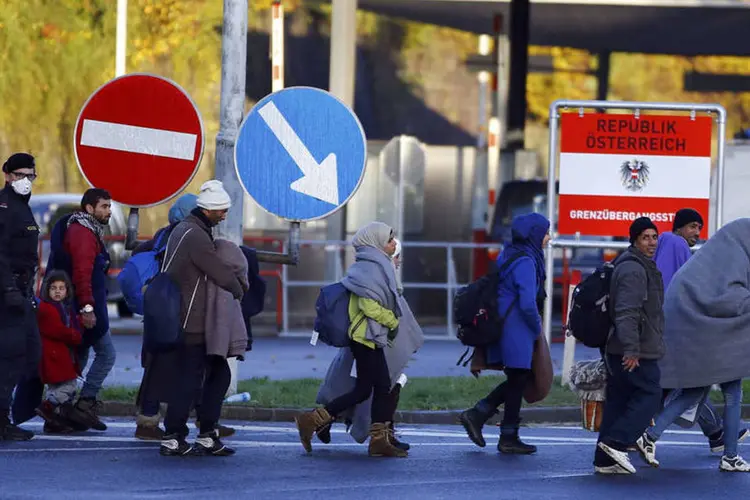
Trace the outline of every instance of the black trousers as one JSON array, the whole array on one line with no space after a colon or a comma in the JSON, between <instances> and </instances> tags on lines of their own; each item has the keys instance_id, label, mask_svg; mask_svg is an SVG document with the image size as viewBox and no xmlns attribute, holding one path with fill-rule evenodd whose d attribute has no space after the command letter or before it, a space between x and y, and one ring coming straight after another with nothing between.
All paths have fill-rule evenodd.
<instances>
[{"instance_id":1,"label":"black trousers","mask_svg":"<svg viewBox=\"0 0 750 500\"><path fill-rule=\"evenodd\" d=\"M223 401L231 380L231 373L226 359L219 356L206 356L206 345L185 345L180 348L177 354L175 368L181 376L175 380L175 386L168 399L168 407L164 422L166 434L176 434L184 438L188 435L189 431L187 424L191 409L194 405L196 393L202 390L200 410L200 433L211 432L215 427L220 417Z\"/></svg>"},{"instance_id":2,"label":"black trousers","mask_svg":"<svg viewBox=\"0 0 750 500\"><path fill-rule=\"evenodd\" d=\"M41 341L37 323L36 310L29 301L22 312L6 308L4 304L0 304L0 416L6 416L10 410L13 390L16 385L24 376L38 376L39 363L41 358Z\"/></svg>"},{"instance_id":3,"label":"black trousers","mask_svg":"<svg viewBox=\"0 0 750 500\"><path fill-rule=\"evenodd\" d=\"M379 348L373 349L353 341L350 347L356 363L357 377L355 387L352 391L330 402L325 408L331 415L335 417L347 409L365 401L372 395L371 422L376 423L384 423L390 421L394 411L390 393L390 377L383 349Z\"/></svg>"},{"instance_id":4,"label":"black trousers","mask_svg":"<svg viewBox=\"0 0 750 500\"><path fill-rule=\"evenodd\" d=\"M508 379L500 384L477 405L487 413L494 412L499 406L504 405L503 418L501 424L501 434L517 434L520 423L520 413L522 402L523 391L531 375L531 370L527 369L511 368L506 368L505 372Z\"/></svg>"}]
</instances>

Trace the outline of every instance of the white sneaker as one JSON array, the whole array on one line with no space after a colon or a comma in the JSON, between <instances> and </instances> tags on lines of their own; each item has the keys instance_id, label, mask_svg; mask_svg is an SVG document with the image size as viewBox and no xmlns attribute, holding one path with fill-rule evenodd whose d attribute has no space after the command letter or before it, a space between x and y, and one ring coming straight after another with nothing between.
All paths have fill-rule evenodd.
<instances>
[{"instance_id":1,"label":"white sneaker","mask_svg":"<svg viewBox=\"0 0 750 500\"><path fill-rule=\"evenodd\" d=\"M626 452L616 450L601 442L599 442L597 446L618 464L628 472L632 474L636 474L636 470L632 464Z\"/></svg>"},{"instance_id":2,"label":"white sneaker","mask_svg":"<svg viewBox=\"0 0 750 500\"><path fill-rule=\"evenodd\" d=\"M647 464L653 467L659 467L659 462L655 456L656 447L656 443L649 438L647 434L644 433L636 442L636 446L639 452Z\"/></svg>"},{"instance_id":3,"label":"white sneaker","mask_svg":"<svg viewBox=\"0 0 750 500\"><path fill-rule=\"evenodd\" d=\"M601 466L595 466L595 473L605 475L630 475L631 473L622 467L618 464L610 466L599 467Z\"/></svg>"},{"instance_id":4,"label":"white sneaker","mask_svg":"<svg viewBox=\"0 0 750 500\"><path fill-rule=\"evenodd\" d=\"M719 467L720 471L731 472L750 472L750 464L744 461L744 459L738 455L734 457L727 457L726 455L721 458Z\"/></svg>"}]
</instances>

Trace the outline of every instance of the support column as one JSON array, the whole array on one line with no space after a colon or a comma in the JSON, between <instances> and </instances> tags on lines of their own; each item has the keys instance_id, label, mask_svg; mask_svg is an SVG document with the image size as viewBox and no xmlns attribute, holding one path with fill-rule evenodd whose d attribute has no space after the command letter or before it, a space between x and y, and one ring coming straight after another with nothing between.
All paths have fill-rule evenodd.
<instances>
[{"instance_id":1,"label":"support column","mask_svg":"<svg viewBox=\"0 0 750 500\"><path fill-rule=\"evenodd\" d=\"M524 141L525 121L527 106L527 97L528 47L530 36L530 0L512 0L510 7L510 24L509 28L510 42L510 67L507 118L507 133L506 144L508 150L513 151L524 148Z\"/></svg>"},{"instance_id":2,"label":"support column","mask_svg":"<svg viewBox=\"0 0 750 500\"><path fill-rule=\"evenodd\" d=\"M329 84L329 91L346 105L353 109L354 105L356 50L356 22L357 0L332 0L331 38ZM327 226L326 239L331 240L346 240L346 207L343 208L326 219ZM336 281L340 259L343 254L341 250L326 253L326 260L325 277L326 281ZM398 228L399 232L404 229Z\"/></svg>"},{"instance_id":3,"label":"support column","mask_svg":"<svg viewBox=\"0 0 750 500\"><path fill-rule=\"evenodd\" d=\"M611 55L611 51L602 51L597 54L598 66L596 73L597 83L597 95L596 99L603 101L607 100L609 88L610 65Z\"/></svg>"}]
</instances>

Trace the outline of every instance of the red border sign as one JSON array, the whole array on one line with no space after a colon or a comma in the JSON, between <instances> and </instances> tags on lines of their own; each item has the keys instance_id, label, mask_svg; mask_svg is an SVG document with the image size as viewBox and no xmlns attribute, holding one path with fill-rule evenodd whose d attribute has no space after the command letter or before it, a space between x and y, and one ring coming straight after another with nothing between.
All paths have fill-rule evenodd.
<instances>
[{"instance_id":1,"label":"red border sign","mask_svg":"<svg viewBox=\"0 0 750 500\"><path fill-rule=\"evenodd\" d=\"M130 74L112 80L95 91L83 106L77 120L74 133L74 152L80 171L90 185L108 190L115 201L134 207L147 207L163 203L181 192L196 174L202 158L205 140L202 119L194 102L180 86L168 79L148 74Z\"/></svg>"},{"instance_id":2,"label":"red border sign","mask_svg":"<svg viewBox=\"0 0 750 500\"><path fill-rule=\"evenodd\" d=\"M710 117L614 114L590 114L566 113L561 116L560 188L558 230L560 234L572 235L579 232L584 235L616 236L627 235L631 221L640 216L649 216L662 231L671 230L675 212L681 208L690 207L700 212L707 222L710 192L711 150L713 123Z\"/></svg>"}]
</instances>

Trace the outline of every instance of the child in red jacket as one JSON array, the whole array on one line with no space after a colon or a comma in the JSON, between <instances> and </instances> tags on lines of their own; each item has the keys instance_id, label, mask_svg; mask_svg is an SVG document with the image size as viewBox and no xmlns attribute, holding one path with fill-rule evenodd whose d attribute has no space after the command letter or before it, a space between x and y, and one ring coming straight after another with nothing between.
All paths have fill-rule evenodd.
<instances>
[{"instance_id":1,"label":"child in red jacket","mask_svg":"<svg viewBox=\"0 0 750 500\"><path fill-rule=\"evenodd\" d=\"M37 408L36 413L45 420L44 431L48 433L61 433L70 432L75 429L66 417L77 389L77 378L81 372L75 354L75 349L82 341L79 319L69 299L72 293L72 289L69 277L64 271L53 270L46 277L43 284L37 315L42 344L42 359L40 365L40 376L42 383L47 384L46 400Z\"/></svg>"}]
</instances>

